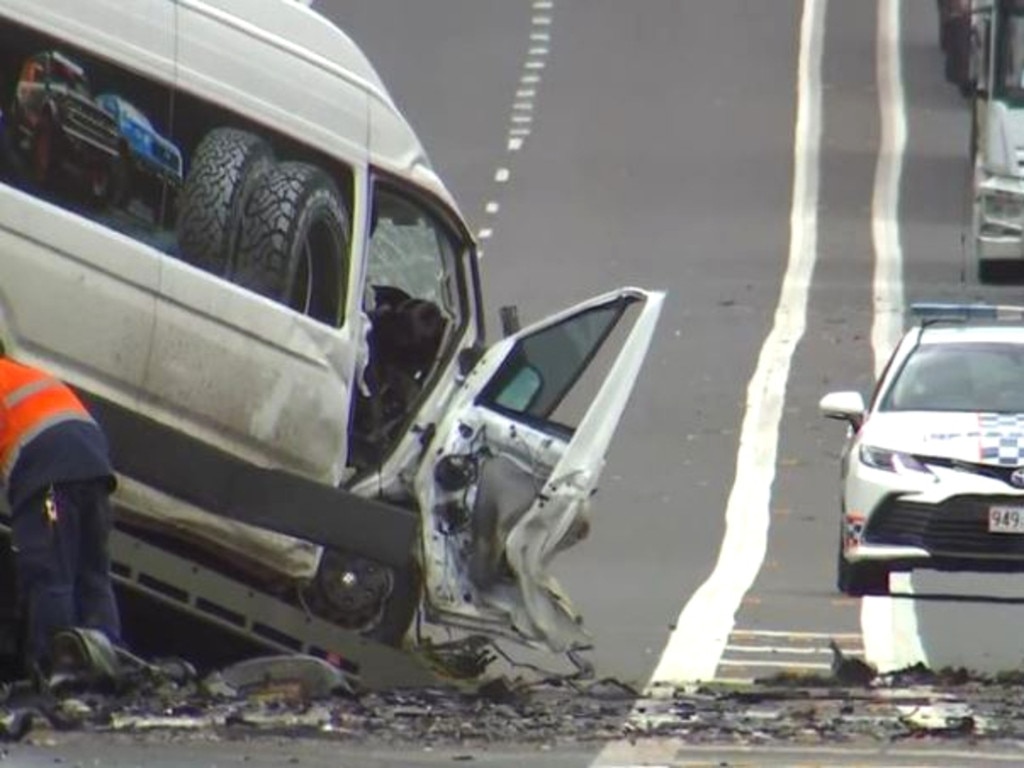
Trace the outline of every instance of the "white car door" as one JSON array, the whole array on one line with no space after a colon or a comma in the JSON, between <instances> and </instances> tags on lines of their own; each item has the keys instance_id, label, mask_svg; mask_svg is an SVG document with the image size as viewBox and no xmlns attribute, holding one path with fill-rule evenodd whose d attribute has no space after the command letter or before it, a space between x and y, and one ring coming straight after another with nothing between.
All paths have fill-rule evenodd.
<instances>
[{"instance_id":1,"label":"white car door","mask_svg":"<svg viewBox=\"0 0 1024 768\"><path fill-rule=\"evenodd\" d=\"M490 347L467 376L428 446L415 482L423 516L424 564L428 618L450 625L509 637L530 645L563 652L588 641L570 601L547 570L552 558L587 535L587 506L597 484L610 443L650 345L664 299L664 293L626 288L584 302L519 331Z\"/></svg>"}]
</instances>

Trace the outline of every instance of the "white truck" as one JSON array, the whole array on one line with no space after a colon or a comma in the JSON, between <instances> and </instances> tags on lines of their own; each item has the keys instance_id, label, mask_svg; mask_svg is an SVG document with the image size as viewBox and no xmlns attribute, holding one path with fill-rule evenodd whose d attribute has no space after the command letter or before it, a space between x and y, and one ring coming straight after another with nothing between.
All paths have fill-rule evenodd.
<instances>
[{"instance_id":1,"label":"white truck","mask_svg":"<svg viewBox=\"0 0 1024 768\"><path fill-rule=\"evenodd\" d=\"M1022 229L1024 222L1024 0L973 0L970 12L970 22L960 34L961 44L966 34L970 53L966 78L971 104L971 137L969 150L973 166L972 185L973 212L972 230L979 280L993 279L1001 264L1020 261L1024 256Z\"/></svg>"},{"instance_id":2,"label":"white truck","mask_svg":"<svg viewBox=\"0 0 1024 768\"><path fill-rule=\"evenodd\" d=\"M0 0L0 343L7 355L55 371L82 394L111 439L119 482L113 556L130 641L138 651L188 651L216 663L227 649L204 634L213 630L256 648L317 654L346 667L369 685L408 684L421 667L403 662L413 620L567 653L590 641L579 617L547 569L553 556L586 536L587 512L610 443L654 334L664 294L636 288L619 288L485 345L477 249L459 209L371 64L348 36L306 5L279 0ZM126 132L107 153L112 161L184 166L183 181L140 199L129 184L120 195L100 195L80 181L88 114ZM92 85L78 100L111 93L145 119L116 123L101 109L67 113L69 100L50 99L40 61L58 61Z\"/></svg>"}]
</instances>

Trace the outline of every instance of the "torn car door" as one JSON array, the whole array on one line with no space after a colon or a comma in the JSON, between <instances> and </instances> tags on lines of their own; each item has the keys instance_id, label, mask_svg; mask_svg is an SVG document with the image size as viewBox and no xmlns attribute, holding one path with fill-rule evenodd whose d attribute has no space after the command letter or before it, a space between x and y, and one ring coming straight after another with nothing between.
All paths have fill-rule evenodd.
<instances>
[{"instance_id":1,"label":"torn car door","mask_svg":"<svg viewBox=\"0 0 1024 768\"><path fill-rule=\"evenodd\" d=\"M514 639L529 645L563 652L588 641L572 604L546 569L555 554L577 543L588 532L587 505L597 485L606 452L649 348L665 294L628 287L590 300L524 329L491 347L467 376L433 439L415 482L423 516L424 568L429 618L442 623Z\"/></svg>"}]
</instances>

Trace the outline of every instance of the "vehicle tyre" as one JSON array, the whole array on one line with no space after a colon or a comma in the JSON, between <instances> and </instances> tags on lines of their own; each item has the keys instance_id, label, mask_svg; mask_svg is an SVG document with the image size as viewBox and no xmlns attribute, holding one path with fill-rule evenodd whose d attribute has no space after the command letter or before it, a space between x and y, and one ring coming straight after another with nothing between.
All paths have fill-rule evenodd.
<instances>
[{"instance_id":1,"label":"vehicle tyre","mask_svg":"<svg viewBox=\"0 0 1024 768\"><path fill-rule=\"evenodd\" d=\"M846 560L840 551L838 560L837 577L837 586L839 591L845 594L856 597L869 596L889 596L889 568L885 563L865 562L852 563Z\"/></svg>"},{"instance_id":2,"label":"vehicle tyre","mask_svg":"<svg viewBox=\"0 0 1024 768\"><path fill-rule=\"evenodd\" d=\"M989 259L985 259L978 257L977 269L978 279L980 283L995 283L999 281L1000 275L1000 263Z\"/></svg>"},{"instance_id":3,"label":"vehicle tyre","mask_svg":"<svg viewBox=\"0 0 1024 768\"><path fill-rule=\"evenodd\" d=\"M120 154L110 162L109 171L110 183L106 201L110 205L117 208L125 207L129 203L132 191L132 175L130 154L123 149Z\"/></svg>"},{"instance_id":4,"label":"vehicle tyre","mask_svg":"<svg viewBox=\"0 0 1024 768\"><path fill-rule=\"evenodd\" d=\"M318 167L306 163L287 162L276 165L262 176L247 201L243 213L234 271L231 277L236 283L282 303L298 311L325 322L336 324L340 315L349 242L349 219L346 207L331 177Z\"/></svg>"},{"instance_id":5,"label":"vehicle tyre","mask_svg":"<svg viewBox=\"0 0 1024 768\"><path fill-rule=\"evenodd\" d=\"M420 603L422 584L418 567L412 562L405 568L399 569L386 566L364 557L334 549L325 549L317 573L304 595L313 613L335 624L380 642L397 647L401 644L415 616Z\"/></svg>"},{"instance_id":6,"label":"vehicle tyre","mask_svg":"<svg viewBox=\"0 0 1024 768\"><path fill-rule=\"evenodd\" d=\"M190 167L178 200L177 236L180 253L184 260L220 276L229 275L236 245L243 207L256 182L273 164L273 154L269 144L255 134L232 128L217 128L206 134L195 150Z\"/></svg>"},{"instance_id":7,"label":"vehicle tyre","mask_svg":"<svg viewBox=\"0 0 1024 768\"><path fill-rule=\"evenodd\" d=\"M43 111L32 140L30 163L32 181L40 188L45 190L52 189L55 183L57 169L60 164L61 137L59 129L55 124L49 111Z\"/></svg>"}]
</instances>

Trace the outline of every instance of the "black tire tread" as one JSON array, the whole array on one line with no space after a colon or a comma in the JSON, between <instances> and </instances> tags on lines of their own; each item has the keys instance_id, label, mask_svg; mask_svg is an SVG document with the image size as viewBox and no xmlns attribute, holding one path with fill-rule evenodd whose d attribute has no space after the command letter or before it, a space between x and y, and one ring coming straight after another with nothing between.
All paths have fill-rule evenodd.
<instances>
[{"instance_id":1,"label":"black tire tread","mask_svg":"<svg viewBox=\"0 0 1024 768\"><path fill-rule=\"evenodd\" d=\"M232 279L242 286L278 301L285 301L290 296L295 275L299 248L309 222L308 215L331 217L343 242L339 244L338 260L348 256L349 236L348 213L334 182L326 172L316 166L300 162L281 162L262 176L246 203L237 251L236 269ZM308 213L312 206L318 210Z\"/></svg>"},{"instance_id":2,"label":"black tire tread","mask_svg":"<svg viewBox=\"0 0 1024 768\"><path fill-rule=\"evenodd\" d=\"M188 262L222 276L228 275L234 252L241 213L247 197L258 180L273 165L273 154L269 144L254 134L234 128L216 128L204 136L193 155L191 166L178 199L177 235L181 255Z\"/></svg>"}]
</instances>

